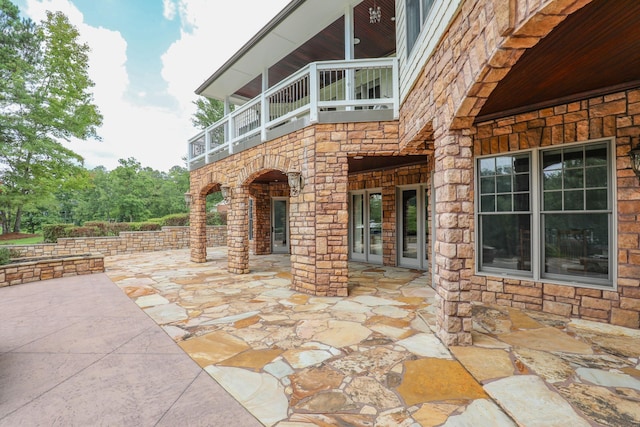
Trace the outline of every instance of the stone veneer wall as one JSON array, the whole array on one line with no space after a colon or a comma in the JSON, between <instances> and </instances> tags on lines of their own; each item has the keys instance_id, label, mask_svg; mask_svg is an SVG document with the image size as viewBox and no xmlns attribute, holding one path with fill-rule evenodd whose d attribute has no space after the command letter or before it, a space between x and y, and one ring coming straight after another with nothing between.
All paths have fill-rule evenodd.
<instances>
[{"instance_id":1,"label":"stone veneer wall","mask_svg":"<svg viewBox=\"0 0 640 427\"><path fill-rule=\"evenodd\" d=\"M617 290L602 290L482 275L472 276L472 291L474 300L536 310L562 315L609 322L613 324L636 328L640 327L640 190L638 179L630 168L628 153L640 134L640 89L593 98L478 124L474 140L474 150L477 155L505 153L514 150L559 145L564 143L586 141L606 137L615 137L617 196Z\"/></svg>"},{"instance_id":2,"label":"stone veneer wall","mask_svg":"<svg viewBox=\"0 0 640 427\"><path fill-rule=\"evenodd\" d=\"M189 248L190 234L189 227L171 227L167 226L158 231L121 232L119 236L103 237L65 238L58 239L58 243L51 243L27 245L11 245L7 247L18 252L23 257L56 256L64 256L88 253L99 253L105 256L132 253ZM209 226L207 230L207 246L226 246L226 226Z\"/></svg>"},{"instance_id":3,"label":"stone veneer wall","mask_svg":"<svg viewBox=\"0 0 640 427\"><path fill-rule=\"evenodd\" d=\"M74 257L56 258L46 257L47 259L34 260L16 263L0 266L0 288L3 287L56 278L88 274L104 272L104 262L103 255L88 254Z\"/></svg>"}]
</instances>

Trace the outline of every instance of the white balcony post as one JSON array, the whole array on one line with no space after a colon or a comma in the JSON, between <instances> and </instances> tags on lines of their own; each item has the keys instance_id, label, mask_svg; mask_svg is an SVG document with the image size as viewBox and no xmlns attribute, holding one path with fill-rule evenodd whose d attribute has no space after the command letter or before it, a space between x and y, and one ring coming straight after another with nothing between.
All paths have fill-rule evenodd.
<instances>
[{"instance_id":1,"label":"white balcony post","mask_svg":"<svg viewBox=\"0 0 640 427\"><path fill-rule=\"evenodd\" d=\"M260 124L261 130L261 141L264 142L267 140L267 133L266 124L269 118L269 107L268 102L266 96L266 92L268 89L269 84L268 79L268 68L264 68L262 75L262 85L261 100L260 104L261 112Z\"/></svg>"},{"instance_id":2,"label":"white balcony post","mask_svg":"<svg viewBox=\"0 0 640 427\"><path fill-rule=\"evenodd\" d=\"M228 143L232 139L231 130L231 118L230 120L231 106L230 97L226 96L224 100L224 108L223 112L224 116L223 117L227 118L224 124L224 136L223 143Z\"/></svg>"},{"instance_id":3,"label":"white balcony post","mask_svg":"<svg viewBox=\"0 0 640 427\"><path fill-rule=\"evenodd\" d=\"M394 119L398 120L399 116L399 96L400 98L399 89L399 74L398 61L397 57L393 58L392 73L392 79L393 101L393 109Z\"/></svg>"},{"instance_id":4,"label":"white balcony post","mask_svg":"<svg viewBox=\"0 0 640 427\"><path fill-rule=\"evenodd\" d=\"M230 114L231 110L230 105L231 105L229 96L226 96L224 102L224 109L223 113L225 117L226 116Z\"/></svg>"},{"instance_id":5,"label":"white balcony post","mask_svg":"<svg viewBox=\"0 0 640 427\"><path fill-rule=\"evenodd\" d=\"M211 137L210 132L211 126L205 128L204 132L205 140L205 162L208 163L208 159L209 153L210 153L212 148L211 145Z\"/></svg>"},{"instance_id":6,"label":"white balcony post","mask_svg":"<svg viewBox=\"0 0 640 427\"><path fill-rule=\"evenodd\" d=\"M354 22L353 7L349 4L345 9L344 19L345 25L344 41L345 43L345 60L349 61L350 60L354 59Z\"/></svg>"},{"instance_id":7,"label":"white balcony post","mask_svg":"<svg viewBox=\"0 0 640 427\"><path fill-rule=\"evenodd\" d=\"M319 85L317 63L310 63L309 70L309 93L310 123L318 123L318 95L320 90Z\"/></svg>"},{"instance_id":8,"label":"white balcony post","mask_svg":"<svg viewBox=\"0 0 640 427\"><path fill-rule=\"evenodd\" d=\"M236 137L235 130L235 118L233 114L229 114L227 122L228 130L228 140L226 141L228 145L228 151L230 155L233 154L233 141L234 141Z\"/></svg>"},{"instance_id":9,"label":"white balcony post","mask_svg":"<svg viewBox=\"0 0 640 427\"><path fill-rule=\"evenodd\" d=\"M354 21L353 6L349 5L345 8L344 20L345 24L345 60L350 61L354 59ZM355 77L354 70L350 68L346 68L345 96L345 100L349 101L354 99L354 81ZM352 106L348 106L345 110L352 110Z\"/></svg>"}]
</instances>

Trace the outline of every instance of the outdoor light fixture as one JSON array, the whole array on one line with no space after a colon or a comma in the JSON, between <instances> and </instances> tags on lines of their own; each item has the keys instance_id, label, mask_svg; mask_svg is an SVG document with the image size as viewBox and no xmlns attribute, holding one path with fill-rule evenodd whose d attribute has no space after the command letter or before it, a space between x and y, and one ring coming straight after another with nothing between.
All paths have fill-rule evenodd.
<instances>
[{"instance_id":1,"label":"outdoor light fixture","mask_svg":"<svg viewBox=\"0 0 640 427\"><path fill-rule=\"evenodd\" d=\"M185 192L187 193L184 193L184 198L187 209L189 209L191 205L192 201L192 196L189 192Z\"/></svg>"},{"instance_id":2,"label":"outdoor light fixture","mask_svg":"<svg viewBox=\"0 0 640 427\"><path fill-rule=\"evenodd\" d=\"M369 7L370 19L370 23L379 23L381 20L381 7L377 5L376 0L374 0L373 7Z\"/></svg>"},{"instance_id":3,"label":"outdoor light fixture","mask_svg":"<svg viewBox=\"0 0 640 427\"><path fill-rule=\"evenodd\" d=\"M631 166L634 172L639 179L640 179L640 142L631 150L630 150L629 154L631 162Z\"/></svg>"},{"instance_id":4,"label":"outdoor light fixture","mask_svg":"<svg viewBox=\"0 0 640 427\"><path fill-rule=\"evenodd\" d=\"M220 187L221 192L223 199L226 204L229 204L231 199L231 189L229 186L225 185Z\"/></svg>"},{"instance_id":5,"label":"outdoor light fixture","mask_svg":"<svg viewBox=\"0 0 640 427\"><path fill-rule=\"evenodd\" d=\"M290 189L290 194L292 197L299 196L300 190L304 188L304 184L303 179L300 172L296 171L287 172L288 182Z\"/></svg>"}]
</instances>

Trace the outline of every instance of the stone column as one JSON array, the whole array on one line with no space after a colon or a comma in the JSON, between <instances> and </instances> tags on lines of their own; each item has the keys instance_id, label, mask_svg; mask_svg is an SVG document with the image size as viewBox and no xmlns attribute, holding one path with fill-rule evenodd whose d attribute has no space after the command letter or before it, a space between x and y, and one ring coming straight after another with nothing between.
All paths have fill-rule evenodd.
<instances>
[{"instance_id":1,"label":"stone column","mask_svg":"<svg viewBox=\"0 0 640 427\"><path fill-rule=\"evenodd\" d=\"M248 228L248 207L249 189L245 186L231 188L231 200L228 215L227 225L228 231L227 243L228 251L228 272L236 274L245 274L249 272L249 251Z\"/></svg>"},{"instance_id":2,"label":"stone column","mask_svg":"<svg viewBox=\"0 0 640 427\"><path fill-rule=\"evenodd\" d=\"M193 194L190 210L190 258L192 262L202 263L206 262L206 245L207 241L206 230L206 196L199 194Z\"/></svg>"},{"instance_id":3,"label":"stone column","mask_svg":"<svg viewBox=\"0 0 640 427\"><path fill-rule=\"evenodd\" d=\"M315 193L314 176L305 178L305 186L298 196L291 196L289 200L290 204L289 211L291 266L292 281L291 288L296 291L313 295L317 295L315 254L316 250L315 239Z\"/></svg>"},{"instance_id":4,"label":"stone column","mask_svg":"<svg viewBox=\"0 0 640 427\"><path fill-rule=\"evenodd\" d=\"M337 142L344 139L344 132L332 132L332 141L318 144L316 151L316 260L316 295L347 296L348 292L348 183L348 167L346 154L341 150Z\"/></svg>"},{"instance_id":5,"label":"stone column","mask_svg":"<svg viewBox=\"0 0 640 427\"><path fill-rule=\"evenodd\" d=\"M254 250L256 255L265 255L271 253L271 200L269 190L269 186L264 184L255 184L252 193L254 197Z\"/></svg>"},{"instance_id":6,"label":"stone column","mask_svg":"<svg viewBox=\"0 0 640 427\"><path fill-rule=\"evenodd\" d=\"M470 278L473 273L474 264L473 255L473 166L472 137L465 131L453 131L435 139L435 173L434 177L435 197L435 217L436 225L435 248L436 253L434 279L436 286L437 318L437 334L446 345L470 345L472 328L471 305L471 285Z\"/></svg>"}]
</instances>

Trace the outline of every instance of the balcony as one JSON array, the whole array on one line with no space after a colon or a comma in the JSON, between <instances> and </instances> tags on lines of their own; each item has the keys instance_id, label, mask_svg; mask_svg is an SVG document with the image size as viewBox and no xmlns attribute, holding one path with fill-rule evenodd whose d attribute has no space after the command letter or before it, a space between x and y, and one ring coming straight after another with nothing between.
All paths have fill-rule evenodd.
<instances>
[{"instance_id":1,"label":"balcony","mask_svg":"<svg viewBox=\"0 0 640 427\"><path fill-rule=\"evenodd\" d=\"M188 169L193 170L315 123L335 123L397 120L399 109L398 68L396 58L380 58L343 61L324 61L311 63L254 98L189 140L188 145Z\"/></svg>"}]
</instances>

